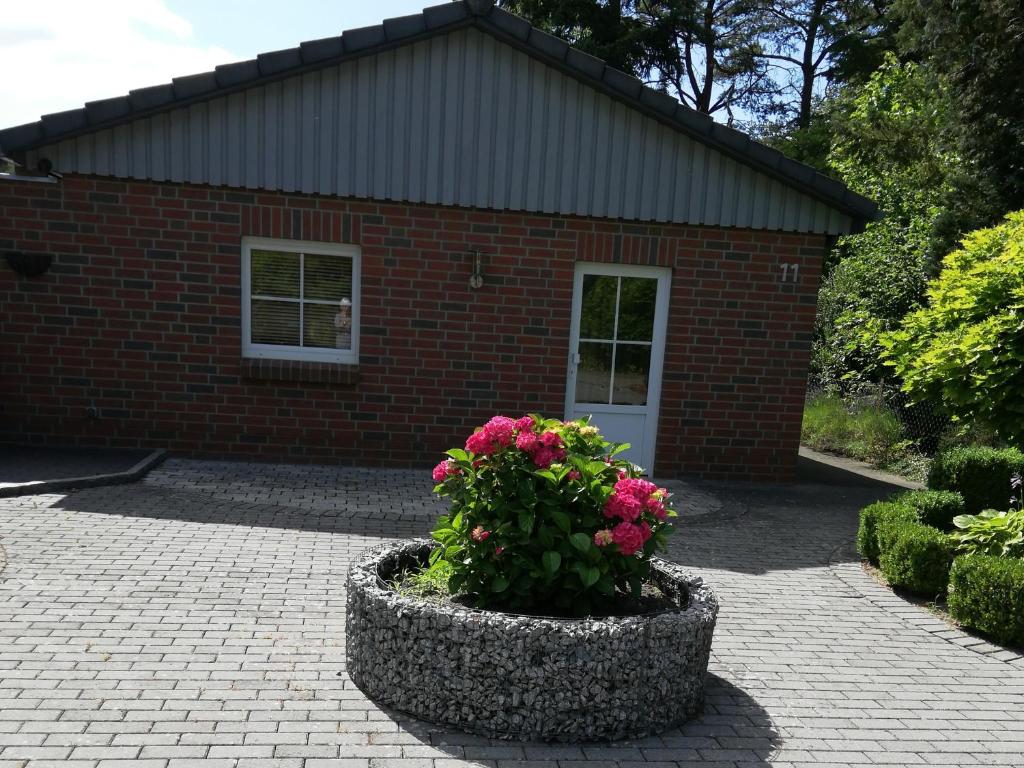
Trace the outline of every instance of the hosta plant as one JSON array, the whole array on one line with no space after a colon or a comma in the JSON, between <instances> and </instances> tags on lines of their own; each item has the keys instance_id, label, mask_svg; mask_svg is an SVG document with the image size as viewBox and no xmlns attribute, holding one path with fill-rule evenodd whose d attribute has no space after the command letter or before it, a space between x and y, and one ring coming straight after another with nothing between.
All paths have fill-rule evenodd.
<instances>
[{"instance_id":1,"label":"hosta plant","mask_svg":"<svg viewBox=\"0 0 1024 768\"><path fill-rule=\"evenodd\" d=\"M467 438L465 449L453 449L434 470L435 492L451 500L450 514L441 517L432 536L442 545L432 553L431 570L448 574L448 591L471 595L480 607L548 613L586 615L622 595L639 596L650 571L650 557L663 546L672 528L667 519L674 516L667 491L640 477L642 469L616 456L629 446L609 444L587 420L564 422L533 415L515 419L497 415Z\"/></svg>"},{"instance_id":2,"label":"hosta plant","mask_svg":"<svg viewBox=\"0 0 1024 768\"><path fill-rule=\"evenodd\" d=\"M1020 498L1022 481L1021 476L1015 474L1011 480L1011 487L1014 493L1010 500L1011 507L1008 511L984 510L976 515L959 515L952 520L958 530L952 534L954 538L959 544L959 551L966 555L979 554L1020 558L1024 557L1024 503Z\"/></svg>"}]
</instances>

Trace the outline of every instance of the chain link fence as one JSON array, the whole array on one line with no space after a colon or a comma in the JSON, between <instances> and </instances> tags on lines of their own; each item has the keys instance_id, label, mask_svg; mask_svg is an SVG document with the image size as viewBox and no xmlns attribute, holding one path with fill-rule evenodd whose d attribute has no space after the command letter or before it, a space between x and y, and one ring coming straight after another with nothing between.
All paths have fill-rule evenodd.
<instances>
[{"instance_id":1,"label":"chain link fence","mask_svg":"<svg viewBox=\"0 0 1024 768\"><path fill-rule=\"evenodd\" d=\"M847 410L852 414L868 411L889 414L897 420L900 426L903 439L912 443L916 451L931 457L942 447L944 438L949 436L954 427L949 417L937 406L931 403L915 403L896 385L886 382L861 387L856 391L840 395L817 388L808 389L808 400L828 395L841 399Z\"/></svg>"}]
</instances>

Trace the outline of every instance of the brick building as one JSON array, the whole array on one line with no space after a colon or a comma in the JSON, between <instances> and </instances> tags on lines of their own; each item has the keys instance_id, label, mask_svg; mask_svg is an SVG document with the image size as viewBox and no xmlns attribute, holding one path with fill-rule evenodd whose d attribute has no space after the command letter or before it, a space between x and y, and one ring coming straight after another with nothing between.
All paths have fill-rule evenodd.
<instances>
[{"instance_id":1,"label":"brick building","mask_svg":"<svg viewBox=\"0 0 1024 768\"><path fill-rule=\"evenodd\" d=\"M0 356L0 441L165 447L185 455L424 466L496 412L592 417L609 436L632 443L631 456L657 473L784 480L795 465L820 264L831 237L860 228L875 206L834 181L702 116L482 0L431 7L422 13L269 54L0 131L0 148L23 169L0 177Z\"/></svg>"}]
</instances>

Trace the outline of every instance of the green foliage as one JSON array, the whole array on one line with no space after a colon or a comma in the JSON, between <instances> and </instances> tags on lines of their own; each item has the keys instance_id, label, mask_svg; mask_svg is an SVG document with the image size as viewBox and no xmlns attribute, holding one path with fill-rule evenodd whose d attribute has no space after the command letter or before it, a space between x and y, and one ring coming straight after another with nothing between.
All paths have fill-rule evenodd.
<instances>
[{"instance_id":1,"label":"green foliage","mask_svg":"<svg viewBox=\"0 0 1024 768\"><path fill-rule=\"evenodd\" d=\"M959 545L958 551L963 554L980 554L1020 558L1024 557L1024 510L998 511L990 509L981 511L976 515L961 515L955 518L954 523L959 530L952 534Z\"/></svg>"},{"instance_id":2,"label":"green foliage","mask_svg":"<svg viewBox=\"0 0 1024 768\"><path fill-rule=\"evenodd\" d=\"M847 91L829 108L835 138L827 163L850 188L877 201L885 217L867 225L863 232L839 238L834 259L839 263L825 278L820 292L811 367L812 376L824 387L840 391L881 378L879 334L896 327L904 315L919 304L936 258L934 236L944 213L941 203L958 159L942 144L940 127L944 124L950 96L936 87L918 65L900 63L890 56L861 89Z\"/></svg>"},{"instance_id":3,"label":"green foliage","mask_svg":"<svg viewBox=\"0 0 1024 768\"><path fill-rule=\"evenodd\" d=\"M880 570L890 585L904 588L914 593L936 598L945 593L948 581L949 568L954 556L954 543L949 536L930 526L896 519L882 521L877 530Z\"/></svg>"},{"instance_id":4,"label":"green foliage","mask_svg":"<svg viewBox=\"0 0 1024 768\"><path fill-rule=\"evenodd\" d=\"M965 505L963 497L958 492L935 490L911 490L898 495L893 501L914 511L919 522L942 531L951 531L954 526L954 519L965 513Z\"/></svg>"},{"instance_id":5,"label":"green foliage","mask_svg":"<svg viewBox=\"0 0 1024 768\"><path fill-rule=\"evenodd\" d=\"M895 0L893 17L900 22L899 38L904 55L923 62L937 82L945 82L956 96L945 133L966 162L967 170L947 198L960 232L995 222L1007 211L1024 208L1024 79L1019 74L1024 71L1024 18L1019 0Z\"/></svg>"},{"instance_id":6,"label":"green foliage","mask_svg":"<svg viewBox=\"0 0 1024 768\"><path fill-rule=\"evenodd\" d=\"M801 441L817 450L831 451L876 464L887 464L908 447L900 422L890 411L881 407L873 407L863 404L849 405L836 395L820 394L809 398L805 406L802 427Z\"/></svg>"},{"instance_id":7,"label":"green foliage","mask_svg":"<svg viewBox=\"0 0 1024 768\"><path fill-rule=\"evenodd\" d=\"M963 496L967 513L973 514L985 509L1005 509L1010 506L1011 488L1011 479L1014 474L1024 473L1024 452L1011 448L999 449L980 446L968 446L950 449L941 453L933 460L928 478L928 486L932 489L957 491Z\"/></svg>"},{"instance_id":8,"label":"green foliage","mask_svg":"<svg viewBox=\"0 0 1024 768\"><path fill-rule=\"evenodd\" d=\"M945 257L941 274L928 286L928 304L904 318L898 330L881 336L884 359L904 382L904 388L914 399L940 401L953 418L986 424L1009 442L1024 442L1024 210L1008 215L1002 225L969 233L962 242L962 247Z\"/></svg>"},{"instance_id":9,"label":"green foliage","mask_svg":"<svg viewBox=\"0 0 1024 768\"><path fill-rule=\"evenodd\" d=\"M950 572L948 607L952 618L962 625L982 631L1002 643L1024 645L1024 560L982 555L956 557Z\"/></svg>"},{"instance_id":10,"label":"green foliage","mask_svg":"<svg viewBox=\"0 0 1024 768\"><path fill-rule=\"evenodd\" d=\"M875 503L863 508L860 512L860 520L857 538L857 548L861 556L873 564L877 565L879 560L879 547L878 532L880 527L891 522L918 522L916 511L902 504L888 501Z\"/></svg>"},{"instance_id":11,"label":"green foliage","mask_svg":"<svg viewBox=\"0 0 1024 768\"><path fill-rule=\"evenodd\" d=\"M648 482L635 480L648 488L641 516L632 523L610 519L620 477L637 478L640 468L611 456L629 447L612 445L584 420L564 424L534 415L531 428L516 426L516 437L499 443L485 441L476 449L472 440L488 433L486 427L467 442L467 449L448 450L449 459L435 469L436 492L451 499L450 514L440 517L432 537L442 545L432 553L431 568L448 567L448 591L472 595L481 607L585 616L617 594L627 593L637 597L650 572L650 557L664 546L672 528L664 519L676 514L666 507L668 494ZM543 441L556 434L562 446L555 462L539 461L518 441L526 432ZM634 553L611 536L621 526L643 528L649 536Z\"/></svg>"}]
</instances>

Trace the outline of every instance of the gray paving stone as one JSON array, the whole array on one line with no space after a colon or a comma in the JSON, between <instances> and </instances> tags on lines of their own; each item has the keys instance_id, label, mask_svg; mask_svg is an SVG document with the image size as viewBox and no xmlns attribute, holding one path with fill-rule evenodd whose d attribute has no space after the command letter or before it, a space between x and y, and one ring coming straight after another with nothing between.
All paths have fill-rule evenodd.
<instances>
[{"instance_id":1,"label":"gray paving stone","mask_svg":"<svg viewBox=\"0 0 1024 768\"><path fill-rule=\"evenodd\" d=\"M451 732L380 710L351 685L344 671L344 586L347 564L358 551L383 541L425 534L443 505L431 496L428 472L171 460L152 472L143 483L0 500L0 539L8 561L0 576L0 767L35 768L58 764L74 768L186 768L190 766L249 768L452 768L463 765L502 768L622 768L915 765L1024 765L1024 671L1016 654L966 636L880 586L863 572L851 551L857 509L884 493L873 489L816 486L756 487L677 483L672 487L685 508L668 556L700 572L715 588L722 602L703 716L679 729L643 741L584 745L519 744Z\"/></svg>"}]
</instances>

